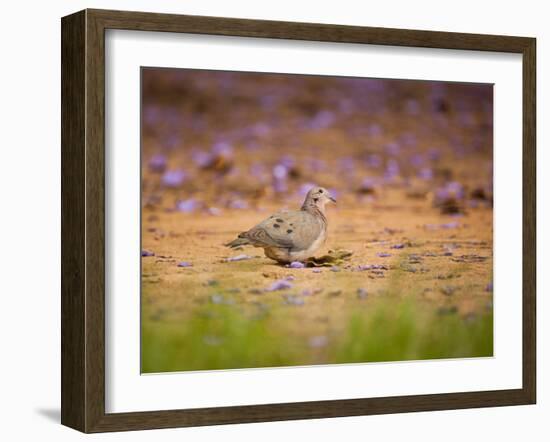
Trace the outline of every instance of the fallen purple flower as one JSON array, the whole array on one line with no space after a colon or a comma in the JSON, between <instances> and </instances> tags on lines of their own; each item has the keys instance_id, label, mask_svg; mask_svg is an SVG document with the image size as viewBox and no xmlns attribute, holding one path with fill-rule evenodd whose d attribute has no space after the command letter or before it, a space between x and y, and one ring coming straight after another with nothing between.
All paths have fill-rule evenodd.
<instances>
[{"instance_id":1,"label":"fallen purple flower","mask_svg":"<svg viewBox=\"0 0 550 442\"><path fill-rule=\"evenodd\" d=\"M448 223L442 224L439 226L444 229L451 229L460 227L460 224L457 222L452 222Z\"/></svg>"},{"instance_id":2,"label":"fallen purple flower","mask_svg":"<svg viewBox=\"0 0 550 442\"><path fill-rule=\"evenodd\" d=\"M274 282L267 288L265 290L269 292L275 291L284 290L292 288L292 284L288 281L285 279L281 279L283 280L278 280Z\"/></svg>"},{"instance_id":3,"label":"fallen purple flower","mask_svg":"<svg viewBox=\"0 0 550 442\"><path fill-rule=\"evenodd\" d=\"M426 180L429 180L433 179L433 170L430 168L422 168L418 173L419 178Z\"/></svg>"},{"instance_id":4,"label":"fallen purple flower","mask_svg":"<svg viewBox=\"0 0 550 442\"><path fill-rule=\"evenodd\" d=\"M231 157L233 153L233 149L231 145L228 142L222 141L215 143L212 148L212 152L220 156L227 158Z\"/></svg>"},{"instance_id":5,"label":"fallen purple flower","mask_svg":"<svg viewBox=\"0 0 550 442\"><path fill-rule=\"evenodd\" d=\"M190 198L192 199L182 200L181 200L176 203L176 210L180 212L187 213L191 213L198 209L200 207L200 203L194 199Z\"/></svg>"},{"instance_id":6,"label":"fallen purple flower","mask_svg":"<svg viewBox=\"0 0 550 442\"><path fill-rule=\"evenodd\" d=\"M165 187L174 188L180 187L186 179L186 174L183 170L179 169L171 170L165 172L161 179L162 183Z\"/></svg>"},{"instance_id":7,"label":"fallen purple flower","mask_svg":"<svg viewBox=\"0 0 550 442\"><path fill-rule=\"evenodd\" d=\"M229 207L235 209L247 209L249 206L247 202L243 200L234 200L229 203Z\"/></svg>"},{"instance_id":8,"label":"fallen purple flower","mask_svg":"<svg viewBox=\"0 0 550 442\"><path fill-rule=\"evenodd\" d=\"M366 162L369 167L374 168L378 168L382 166L383 161L381 156L376 154L370 154L367 158Z\"/></svg>"},{"instance_id":9,"label":"fallen purple flower","mask_svg":"<svg viewBox=\"0 0 550 442\"><path fill-rule=\"evenodd\" d=\"M286 155L282 157L279 163L280 164L288 169L290 169L294 167L296 162L294 158L292 156Z\"/></svg>"},{"instance_id":10,"label":"fallen purple flower","mask_svg":"<svg viewBox=\"0 0 550 442\"><path fill-rule=\"evenodd\" d=\"M273 177L277 180L284 180L287 178L288 174L288 170L289 168L282 164L277 164L277 165L273 167Z\"/></svg>"},{"instance_id":11,"label":"fallen purple flower","mask_svg":"<svg viewBox=\"0 0 550 442\"><path fill-rule=\"evenodd\" d=\"M322 270L318 268L315 268L311 271L314 273L321 273L322 271Z\"/></svg>"},{"instance_id":12,"label":"fallen purple flower","mask_svg":"<svg viewBox=\"0 0 550 442\"><path fill-rule=\"evenodd\" d=\"M387 257L391 257L392 255L388 253L382 252L380 252L376 254L379 257L383 257L381 258Z\"/></svg>"},{"instance_id":13,"label":"fallen purple flower","mask_svg":"<svg viewBox=\"0 0 550 442\"><path fill-rule=\"evenodd\" d=\"M317 113L309 122L308 126L312 129L322 129L326 128L330 126L334 123L335 118L333 112L326 110L322 110Z\"/></svg>"},{"instance_id":14,"label":"fallen purple flower","mask_svg":"<svg viewBox=\"0 0 550 442\"><path fill-rule=\"evenodd\" d=\"M485 290L488 292L492 292L493 290L493 283L491 282L489 283L488 283Z\"/></svg>"},{"instance_id":15,"label":"fallen purple flower","mask_svg":"<svg viewBox=\"0 0 550 442\"><path fill-rule=\"evenodd\" d=\"M165 155L160 154L156 154L151 157L149 161L149 167L150 171L157 173L162 173L165 171L167 164L167 159Z\"/></svg>"},{"instance_id":16,"label":"fallen purple flower","mask_svg":"<svg viewBox=\"0 0 550 442\"><path fill-rule=\"evenodd\" d=\"M272 185L274 191L277 193L283 193L287 191L288 190L288 186L285 180L286 179L279 179L275 178Z\"/></svg>"},{"instance_id":17,"label":"fallen purple flower","mask_svg":"<svg viewBox=\"0 0 550 442\"><path fill-rule=\"evenodd\" d=\"M404 248L404 244L396 244L389 247L392 249L402 249Z\"/></svg>"},{"instance_id":18,"label":"fallen purple flower","mask_svg":"<svg viewBox=\"0 0 550 442\"><path fill-rule=\"evenodd\" d=\"M192 159L198 167L203 168L205 168L209 166L212 162L214 157L211 153L200 150L198 151L193 151L191 154Z\"/></svg>"},{"instance_id":19,"label":"fallen purple flower","mask_svg":"<svg viewBox=\"0 0 550 442\"><path fill-rule=\"evenodd\" d=\"M192 267L192 264L189 262L182 261L177 264L177 267L184 267L182 268Z\"/></svg>"},{"instance_id":20,"label":"fallen purple flower","mask_svg":"<svg viewBox=\"0 0 550 442\"><path fill-rule=\"evenodd\" d=\"M374 124L369 125L367 129L367 131L368 135L373 137L380 136L383 134L383 131L382 127L378 124L372 123Z\"/></svg>"},{"instance_id":21,"label":"fallen purple flower","mask_svg":"<svg viewBox=\"0 0 550 442\"><path fill-rule=\"evenodd\" d=\"M394 142L389 142L391 143L386 144L384 148L388 155L392 156L396 156L399 154L400 150L400 146L399 144Z\"/></svg>"},{"instance_id":22,"label":"fallen purple flower","mask_svg":"<svg viewBox=\"0 0 550 442\"><path fill-rule=\"evenodd\" d=\"M155 256L155 253L151 251L146 250L142 250L141 255L143 257L148 257Z\"/></svg>"},{"instance_id":23,"label":"fallen purple flower","mask_svg":"<svg viewBox=\"0 0 550 442\"><path fill-rule=\"evenodd\" d=\"M304 268L305 266L303 263L298 261L293 261L295 262L291 262L289 266L290 268L299 269Z\"/></svg>"},{"instance_id":24,"label":"fallen purple flower","mask_svg":"<svg viewBox=\"0 0 550 442\"><path fill-rule=\"evenodd\" d=\"M372 264L368 265L359 265L357 268L357 270L361 271L372 270L388 270L388 268L386 265L380 264Z\"/></svg>"}]
</instances>

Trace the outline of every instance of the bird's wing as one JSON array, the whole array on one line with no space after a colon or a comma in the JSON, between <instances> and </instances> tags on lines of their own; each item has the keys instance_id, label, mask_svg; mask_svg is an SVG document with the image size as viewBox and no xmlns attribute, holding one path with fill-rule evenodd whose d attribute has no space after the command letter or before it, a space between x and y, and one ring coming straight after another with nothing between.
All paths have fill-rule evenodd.
<instances>
[{"instance_id":1,"label":"bird's wing","mask_svg":"<svg viewBox=\"0 0 550 442\"><path fill-rule=\"evenodd\" d=\"M291 248L297 250L303 250L309 248L314 241L322 234L322 224L312 215L304 211L290 211L288 212L281 212L273 215L246 232L246 237L256 245L267 247L272 247Z\"/></svg>"}]
</instances>

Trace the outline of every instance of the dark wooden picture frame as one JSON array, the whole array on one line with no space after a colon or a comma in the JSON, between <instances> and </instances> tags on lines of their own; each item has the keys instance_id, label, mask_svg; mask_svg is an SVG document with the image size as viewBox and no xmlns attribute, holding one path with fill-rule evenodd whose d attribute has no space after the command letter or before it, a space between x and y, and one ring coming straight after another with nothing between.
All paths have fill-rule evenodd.
<instances>
[{"instance_id":1,"label":"dark wooden picture frame","mask_svg":"<svg viewBox=\"0 0 550 442\"><path fill-rule=\"evenodd\" d=\"M62 18L62 362L62 401L61 420L63 424L84 432L98 432L331 417L528 404L536 402L536 176L536 94L536 42L534 38L316 24L100 10L85 10ZM124 413L105 413L105 74L105 29L137 30L366 44L502 52L522 54L523 72L523 353L523 386L518 389L324 401Z\"/></svg>"}]
</instances>

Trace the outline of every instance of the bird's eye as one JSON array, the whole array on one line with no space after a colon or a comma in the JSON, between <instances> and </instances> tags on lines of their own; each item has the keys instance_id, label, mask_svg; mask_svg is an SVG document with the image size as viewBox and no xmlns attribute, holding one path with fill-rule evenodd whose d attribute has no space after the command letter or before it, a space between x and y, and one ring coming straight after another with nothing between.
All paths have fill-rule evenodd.
<instances>
[{"instance_id":1,"label":"bird's eye","mask_svg":"<svg viewBox=\"0 0 550 442\"><path fill-rule=\"evenodd\" d=\"M323 193L323 190L321 189L320 188L319 193Z\"/></svg>"}]
</instances>

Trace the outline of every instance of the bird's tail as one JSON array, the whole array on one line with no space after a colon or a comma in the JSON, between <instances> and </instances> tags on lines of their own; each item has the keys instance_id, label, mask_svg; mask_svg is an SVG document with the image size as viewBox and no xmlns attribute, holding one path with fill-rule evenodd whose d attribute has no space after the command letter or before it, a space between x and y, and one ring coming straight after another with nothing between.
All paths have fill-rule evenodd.
<instances>
[{"instance_id":1,"label":"bird's tail","mask_svg":"<svg viewBox=\"0 0 550 442\"><path fill-rule=\"evenodd\" d=\"M237 238L234 240L230 242L224 245L231 248L235 248L246 245L250 245L251 243L245 235L246 232L242 232L244 233L239 234Z\"/></svg>"}]
</instances>

